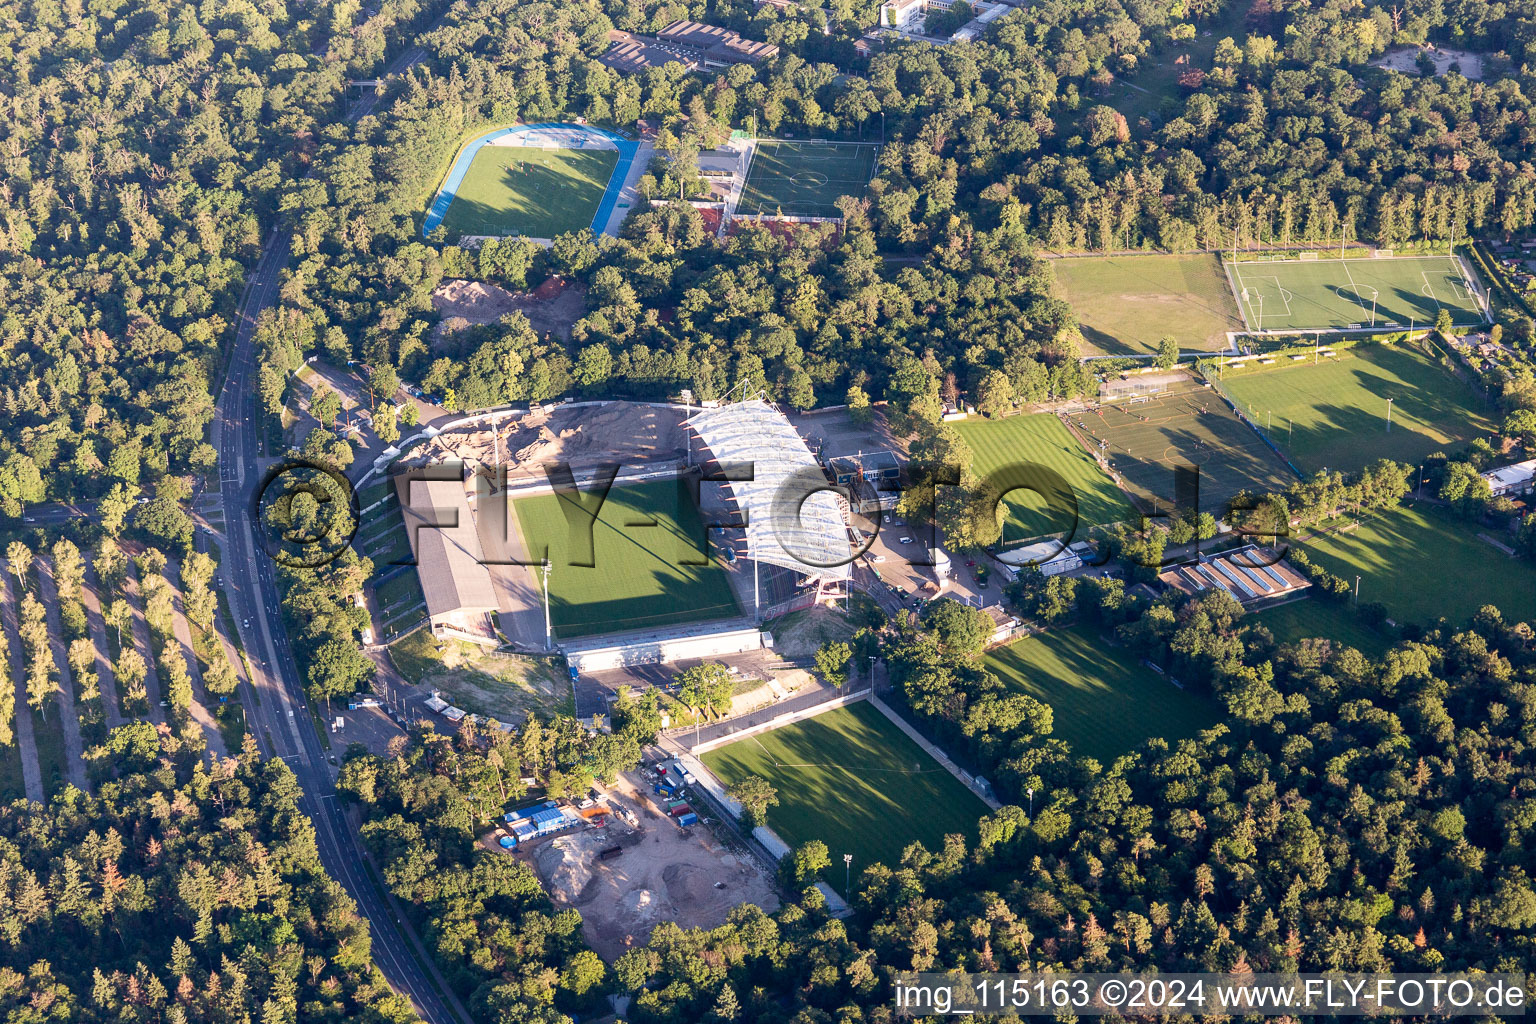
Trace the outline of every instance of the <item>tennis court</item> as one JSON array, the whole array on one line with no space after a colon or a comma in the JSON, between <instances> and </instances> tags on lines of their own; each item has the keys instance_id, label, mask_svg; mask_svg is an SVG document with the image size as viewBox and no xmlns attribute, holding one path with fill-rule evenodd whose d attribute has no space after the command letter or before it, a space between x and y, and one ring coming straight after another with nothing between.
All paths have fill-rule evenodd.
<instances>
[{"instance_id":1,"label":"tennis court","mask_svg":"<svg viewBox=\"0 0 1536 1024\"><path fill-rule=\"evenodd\" d=\"M1215 513L1240 489L1259 494L1283 490L1297 479L1278 454L1238 418L1215 391L1196 385L1188 389L1072 414L1069 421L1090 449L1097 450L1108 460L1111 470L1122 478L1124 487L1148 508L1168 509L1176 499L1175 472L1178 467L1199 467L1199 510Z\"/></svg>"},{"instance_id":2,"label":"tennis court","mask_svg":"<svg viewBox=\"0 0 1536 1024\"><path fill-rule=\"evenodd\" d=\"M1457 257L1446 256L1230 262L1225 266L1247 328L1268 331L1411 327L1433 324L1442 308L1449 310L1455 326L1481 325L1487 319L1471 284L1471 277Z\"/></svg>"},{"instance_id":3,"label":"tennis court","mask_svg":"<svg viewBox=\"0 0 1536 1024\"><path fill-rule=\"evenodd\" d=\"M859 702L706 752L700 758L728 787L751 775L764 778L776 789L779 803L768 811L768 825L792 848L815 838L824 841L837 869L827 877L839 889L843 888L842 853L853 854L853 875L876 861L899 866L901 851L912 841L920 841L931 851L941 850L945 834L960 833L974 840L978 819L989 811L984 803L918 746L871 703Z\"/></svg>"},{"instance_id":4,"label":"tennis court","mask_svg":"<svg viewBox=\"0 0 1536 1024\"><path fill-rule=\"evenodd\" d=\"M874 175L879 147L871 143L809 142L763 140L756 143L736 212L738 216L770 216L839 217L835 200L844 195L861 196Z\"/></svg>"}]
</instances>

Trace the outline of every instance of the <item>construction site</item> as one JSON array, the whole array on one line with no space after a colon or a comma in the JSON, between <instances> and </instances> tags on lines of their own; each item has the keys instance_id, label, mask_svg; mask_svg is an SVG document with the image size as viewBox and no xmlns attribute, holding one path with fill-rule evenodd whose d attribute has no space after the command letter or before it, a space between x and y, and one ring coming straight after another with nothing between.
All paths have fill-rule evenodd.
<instances>
[{"instance_id":1,"label":"construction site","mask_svg":"<svg viewBox=\"0 0 1536 1024\"><path fill-rule=\"evenodd\" d=\"M747 851L724 844L705 820L682 827L635 772L624 774L605 796L612 813L605 816L605 824L519 845L514 855L531 863L555 905L580 910L586 942L609 963L630 948L645 943L656 924L669 920L684 928L714 928L724 923L733 907L750 902L770 912L779 907L772 876ZM633 817L635 824L626 823L620 810Z\"/></svg>"},{"instance_id":2,"label":"construction site","mask_svg":"<svg viewBox=\"0 0 1536 1024\"><path fill-rule=\"evenodd\" d=\"M548 481L548 467L566 463L578 481L600 469L619 465L624 474L654 470L672 473L688 456L684 408L672 405L618 402L583 402L560 404L534 404L527 409L477 417L460 425L452 425L409 451L398 464L398 470L460 461L478 471L479 467L505 467L507 488Z\"/></svg>"}]
</instances>

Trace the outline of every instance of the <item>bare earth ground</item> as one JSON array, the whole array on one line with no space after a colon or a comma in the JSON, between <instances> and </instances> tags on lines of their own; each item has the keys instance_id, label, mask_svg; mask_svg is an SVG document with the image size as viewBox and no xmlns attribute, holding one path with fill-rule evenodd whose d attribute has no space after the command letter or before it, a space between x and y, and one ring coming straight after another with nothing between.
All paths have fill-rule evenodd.
<instances>
[{"instance_id":1,"label":"bare earth ground","mask_svg":"<svg viewBox=\"0 0 1536 1024\"><path fill-rule=\"evenodd\" d=\"M487 423L445 431L409 452L408 466L445 458L508 466L508 483L515 484L546 480L546 466L565 461L578 477L596 467L620 463L626 473L684 461L686 453L686 433L682 425L685 409L624 402L545 407L499 421L494 431Z\"/></svg>"},{"instance_id":2,"label":"bare earth ground","mask_svg":"<svg viewBox=\"0 0 1536 1024\"><path fill-rule=\"evenodd\" d=\"M771 878L748 853L728 851L703 823L683 830L671 822L651 799L637 775L624 774L614 789L622 802L640 815L637 831L610 815L606 827L582 830L544 843L524 844L517 856L530 858L556 905L574 907L582 913L584 935L593 949L609 963L631 946L643 944L656 924L670 920L685 928L714 928L724 923L733 907L749 901L770 912L780 906ZM599 861L598 852L615 844L624 847L622 855Z\"/></svg>"},{"instance_id":3,"label":"bare earth ground","mask_svg":"<svg viewBox=\"0 0 1536 1024\"><path fill-rule=\"evenodd\" d=\"M442 283L432 294L432 303L442 317L432 334L434 348L465 326L494 323L509 313L522 312L540 335L552 333L564 339L570 339L572 325L585 311L584 288L578 284L570 284L551 298L540 298L535 292L515 292L484 281L450 280Z\"/></svg>"},{"instance_id":4,"label":"bare earth ground","mask_svg":"<svg viewBox=\"0 0 1536 1024\"><path fill-rule=\"evenodd\" d=\"M800 612L791 613L776 620L770 626L775 641L774 652L787 659L801 659L813 657L817 649L828 642L849 640L859 628L859 624L842 611L819 605Z\"/></svg>"},{"instance_id":5,"label":"bare earth ground","mask_svg":"<svg viewBox=\"0 0 1536 1024\"><path fill-rule=\"evenodd\" d=\"M1458 63L1462 75L1472 81L1482 80L1483 74L1482 57L1478 54L1468 51L1430 45L1428 47L1408 46L1393 48L1368 63L1373 66L1405 73L1418 74L1416 59L1420 49L1424 49L1434 63L1437 76L1448 74L1451 63Z\"/></svg>"}]
</instances>

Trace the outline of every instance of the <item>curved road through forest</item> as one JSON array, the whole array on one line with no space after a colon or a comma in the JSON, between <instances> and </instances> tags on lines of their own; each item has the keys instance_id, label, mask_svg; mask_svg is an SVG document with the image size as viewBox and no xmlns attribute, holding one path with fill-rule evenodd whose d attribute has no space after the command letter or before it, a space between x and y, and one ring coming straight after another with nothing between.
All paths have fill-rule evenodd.
<instances>
[{"instance_id":1,"label":"curved road through forest","mask_svg":"<svg viewBox=\"0 0 1536 1024\"><path fill-rule=\"evenodd\" d=\"M417 940L397 914L396 905L368 876L360 838L350 825L339 802L325 749L321 745L280 615L280 596L271 559L259 545L251 516L253 493L262 480L259 436L265 428L257 400L256 378L259 361L254 340L257 317L278 301L280 276L289 256L288 236L278 229L269 238L243 292L235 343L214 419L213 442L219 454L220 487L227 537L221 566L226 592L253 672L244 697L250 728L266 756L283 758L293 770L304 792L300 806L313 822L318 849L326 870L345 887L370 925L373 958L395 990L409 998L427 1024L461 1024L460 1009L451 993L446 994L410 948ZM380 79L402 72L425 55L413 45L390 62ZM372 111L378 97L370 92L353 103L346 120L354 122Z\"/></svg>"}]
</instances>

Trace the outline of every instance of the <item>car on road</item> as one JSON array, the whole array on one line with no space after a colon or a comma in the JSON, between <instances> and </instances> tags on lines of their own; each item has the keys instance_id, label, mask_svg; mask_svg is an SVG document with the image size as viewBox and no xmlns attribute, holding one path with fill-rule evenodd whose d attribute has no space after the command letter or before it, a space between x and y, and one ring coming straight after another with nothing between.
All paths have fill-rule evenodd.
<instances>
[{"instance_id":1,"label":"car on road","mask_svg":"<svg viewBox=\"0 0 1536 1024\"><path fill-rule=\"evenodd\" d=\"M913 543L913 539L909 536L903 536L899 538L899 543L903 545Z\"/></svg>"}]
</instances>

